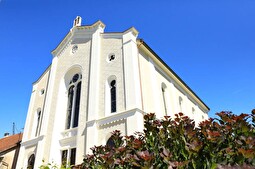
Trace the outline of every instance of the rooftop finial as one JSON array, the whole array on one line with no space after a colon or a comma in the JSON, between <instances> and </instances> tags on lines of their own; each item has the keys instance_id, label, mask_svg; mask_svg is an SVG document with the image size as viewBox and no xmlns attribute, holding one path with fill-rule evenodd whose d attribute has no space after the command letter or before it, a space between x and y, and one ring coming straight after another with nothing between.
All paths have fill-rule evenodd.
<instances>
[{"instance_id":1,"label":"rooftop finial","mask_svg":"<svg viewBox=\"0 0 255 169\"><path fill-rule=\"evenodd\" d=\"M82 18L79 16L78 15L74 21L73 26L73 27L77 26L81 26L81 24Z\"/></svg>"}]
</instances>

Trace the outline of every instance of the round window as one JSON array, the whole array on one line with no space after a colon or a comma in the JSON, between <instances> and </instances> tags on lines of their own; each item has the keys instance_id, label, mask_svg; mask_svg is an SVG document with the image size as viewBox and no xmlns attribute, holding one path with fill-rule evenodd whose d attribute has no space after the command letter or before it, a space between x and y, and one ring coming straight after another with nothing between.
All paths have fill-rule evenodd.
<instances>
[{"instance_id":1,"label":"round window","mask_svg":"<svg viewBox=\"0 0 255 169\"><path fill-rule=\"evenodd\" d=\"M108 60L107 58L108 62L110 62L116 59L116 58L115 54L112 53L108 55Z\"/></svg>"},{"instance_id":2,"label":"round window","mask_svg":"<svg viewBox=\"0 0 255 169\"><path fill-rule=\"evenodd\" d=\"M78 46L76 45L75 44L72 48L72 53L74 53L78 50Z\"/></svg>"},{"instance_id":3,"label":"round window","mask_svg":"<svg viewBox=\"0 0 255 169\"><path fill-rule=\"evenodd\" d=\"M44 91L46 90L42 89L41 88L40 95L42 95L46 92Z\"/></svg>"}]
</instances>

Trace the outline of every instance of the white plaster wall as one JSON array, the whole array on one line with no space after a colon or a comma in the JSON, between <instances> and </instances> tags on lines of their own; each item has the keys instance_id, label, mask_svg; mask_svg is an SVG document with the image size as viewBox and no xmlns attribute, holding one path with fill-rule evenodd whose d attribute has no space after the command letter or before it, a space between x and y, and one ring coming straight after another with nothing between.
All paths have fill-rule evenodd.
<instances>
[{"instance_id":1,"label":"white plaster wall","mask_svg":"<svg viewBox=\"0 0 255 169\"><path fill-rule=\"evenodd\" d=\"M109 124L103 125L98 127L98 145L105 145L107 141L110 137L111 136L113 131L117 130L121 131L122 135L125 136L126 134L126 119L122 119L122 120L114 122Z\"/></svg>"},{"instance_id":2,"label":"white plaster wall","mask_svg":"<svg viewBox=\"0 0 255 169\"><path fill-rule=\"evenodd\" d=\"M31 99L31 101L34 100L30 106L28 114L27 121L29 121L28 125L27 125L25 130L27 131L25 136L23 137L23 141L28 140L35 137L35 132L37 124L37 117L38 109L40 109L42 110L43 108L45 97L46 90L48 81L49 71L48 71L44 73L37 82L33 85L33 89ZM41 90L44 89L44 94L41 94ZM41 115L43 116L43 111ZM42 116L41 118L43 118Z\"/></svg>"},{"instance_id":3,"label":"white plaster wall","mask_svg":"<svg viewBox=\"0 0 255 169\"><path fill-rule=\"evenodd\" d=\"M47 69L44 73L38 80L38 81L33 84L33 90L31 96L29 107L28 111L27 116L22 142L25 142L32 139L35 139L35 133L37 125L37 112L40 107L41 111L41 130L40 135L42 135L43 121L45 121L44 112L43 110L45 98L46 97L48 80L50 69ZM35 148L31 147L29 148L22 146L21 146L18 160L17 164L17 168L21 168L20 166L26 165L24 162L27 157L27 154L31 153L32 150L35 154ZM39 143L38 142L34 142L32 146L37 146L35 145ZM44 94L40 94L42 89L44 89ZM41 153L40 149L37 153ZM40 159L40 163L41 161L43 159Z\"/></svg>"},{"instance_id":4,"label":"white plaster wall","mask_svg":"<svg viewBox=\"0 0 255 169\"><path fill-rule=\"evenodd\" d=\"M106 100L110 99L105 97L110 96L106 94L108 88L106 87L108 82L107 82L109 77L114 76L116 77L116 82L117 108L117 112L120 112L125 110L124 103L124 88L123 65L122 44L122 39L118 38L108 38L102 37L102 41L100 66L100 73L99 100L99 118L103 118L103 117L111 115L110 110L110 106L106 108ZM110 54L114 54L115 55L115 59L111 61L110 62L108 58Z\"/></svg>"},{"instance_id":5,"label":"white plaster wall","mask_svg":"<svg viewBox=\"0 0 255 169\"><path fill-rule=\"evenodd\" d=\"M190 101L192 100L191 96L190 96L170 78L159 68L157 70L157 77L158 83L165 83L167 87L168 88L173 90L167 92L168 96L168 103L165 103L168 105L168 109L169 109L168 115L172 116L177 113L181 112L188 116L196 121L197 125L201 120L202 122L202 115L203 115L207 114L205 113L200 109L199 109L197 105L199 104L194 101ZM161 106L160 106L163 112L164 105L163 107L163 99L162 94L160 91L161 102ZM181 108L180 109L179 101L179 97L181 97L183 101L182 102ZM196 113L194 118L194 115L192 113L192 108L196 108ZM162 113L159 114L162 115Z\"/></svg>"},{"instance_id":6,"label":"white plaster wall","mask_svg":"<svg viewBox=\"0 0 255 169\"><path fill-rule=\"evenodd\" d=\"M139 59L141 74L141 80L144 110L146 113L155 112L157 117L161 118L165 115L165 111L163 101L163 97L161 87L163 82L167 86L166 93L166 97L167 115L173 116L173 115L182 111L186 115L187 115L191 118L195 119L197 125L202 119L202 115L204 116L204 120L208 118L208 114L204 112L196 105L200 105L194 101L191 96L190 96L171 78L161 69L159 65L152 61L149 56L144 53L143 51L139 50ZM182 110L180 109L179 102L179 97L183 98ZM192 108L196 109L195 110L195 114L192 114Z\"/></svg>"},{"instance_id":7,"label":"white plaster wall","mask_svg":"<svg viewBox=\"0 0 255 169\"><path fill-rule=\"evenodd\" d=\"M75 145L77 149L76 155L77 157L76 161L81 163L84 153L83 151L84 147L84 134L83 136L85 126L87 107L88 78L90 57L90 50L91 40L87 39L77 41L73 41L73 43L69 43L60 56L58 56L58 62L56 72L55 84L53 88L53 97L51 103L50 112L53 113L48 123L48 130L47 134L48 136L48 140L44 147L49 147L49 155L48 159L53 160L60 164L61 160L60 156L56 156L56 154L60 154L60 150L64 148L61 147L59 142L62 138L61 132L65 131L66 112L67 104L67 95L68 93L64 78L67 72L73 71L72 75L70 74L71 78L76 73L82 73L82 84L81 91L80 110L77 136L75 136ZM78 45L78 50L74 54L71 52L74 45ZM69 145L74 144L72 140L71 142L66 144Z\"/></svg>"},{"instance_id":8,"label":"white plaster wall","mask_svg":"<svg viewBox=\"0 0 255 169\"><path fill-rule=\"evenodd\" d=\"M19 160L19 164L18 162L16 168L18 169L23 168L27 168L27 166L28 158L33 154L35 154L36 148L35 144L34 146L26 147L24 153L22 153L22 156L19 155L18 160ZM36 158L35 165L38 166L42 164L42 160L38 161ZM22 152L18 153L20 154Z\"/></svg>"},{"instance_id":9,"label":"white plaster wall","mask_svg":"<svg viewBox=\"0 0 255 169\"><path fill-rule=\"evenodd\" d=\"M142 102L140 78L139 63L138 55L138 51L136 39L138 34L134 28L130 28L130 29L124 32L123 35L123 57L124 69L125 97L125 102L126 110L128 110L136 108L142 109Z\"/></svg>"},{"instance_id":10,"label":"white plaster wall","mask_svg":"<svg viewBox=\"0 0 255 169\"><path fill-rule=\"evenodd\" d=\"M157 109L155 102L159 101L158 100L158 99L154 97L154 91L151 89L154 89L154 81L155 81L153 73L154 71L155 70L153 65L151 65L149 59L143 52L139 51L139 63L141 76L141 80L143 103L143 107L145 112L150 113L155 113Z\"/></svg>"}]
</instances>

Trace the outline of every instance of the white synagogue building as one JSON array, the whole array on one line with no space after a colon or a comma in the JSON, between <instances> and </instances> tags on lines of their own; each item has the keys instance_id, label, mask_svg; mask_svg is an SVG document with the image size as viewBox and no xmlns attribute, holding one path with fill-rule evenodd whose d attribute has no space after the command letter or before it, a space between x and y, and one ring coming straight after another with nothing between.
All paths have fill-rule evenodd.
<instances>
[{"instance_id":1,"label":"white synagogue building","mask_svg":"<svg viewBox=\"0 0 255 169\"><path fill-rule=\"evenodd\" d=\"M105 145L114 130L119 130L125 135L130 135L137 131L143 131L143 117L145 113L155 113L158 118L168 115L172 116L178 112L182 112L194 119L196 123L208 118L208 114L209 108L161 58L142 40L137 38L139 32L133 27L123 32L104 32L105 24L99 21L91 25L81 25L82 17L77 17L70 31L52 52L53 57L50 65L33 85L32 93L26 120L17 166L18 169L25 168L37 168L42 164L43 159L46 163L54 161L57 165L61 165L63 161L69 164L82 164L84 155L90 152L90 148L96 145Z\"/></svg>"}]
</instances>

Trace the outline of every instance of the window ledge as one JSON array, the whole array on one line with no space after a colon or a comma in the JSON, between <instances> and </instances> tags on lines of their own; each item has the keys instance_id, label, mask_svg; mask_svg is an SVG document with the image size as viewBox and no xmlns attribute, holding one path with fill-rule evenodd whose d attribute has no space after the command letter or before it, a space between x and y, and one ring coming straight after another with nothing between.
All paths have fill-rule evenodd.
<instances>
[{"instance_id":1,"label":"window ledge","mask_svg":"<svg viewBox=\"0 0 255 169\"><path fill-rule=\"evenodd\" d=\"M108 124L113 122L123 120L121 119L126 119L131 116L132 116L137 113L144 114L142 115L146 114L141 110L137 108L133 109L126 111L118 113L114 113L109 116L96 120L96 123L100 126Z\"/></svg>"},{"instance_id":2,"label":"window ledge","mask_svg":"<svg viewBox=\"0 0 255 169\"><path fill-rule=\"evenodd\" d=\"M78 128L79 127L75 127L75 128L68 129L62 132L61 133L62 139L63 139L71 137L77 136Z\"/></svg>"},{"instance_id":3,"label":"window ledge","mask_svg":"<svg viewBox=\"0 0 255 169\"><path fill-rule=\"evenodd\" d=\"M27 141L22 142L21 145L21 146L28 147L36 144L40 141L43 140L44 136L45 135L40 135L42 136L39 136L33 139L31 139Z\"/></svg>"}]
</instances>

